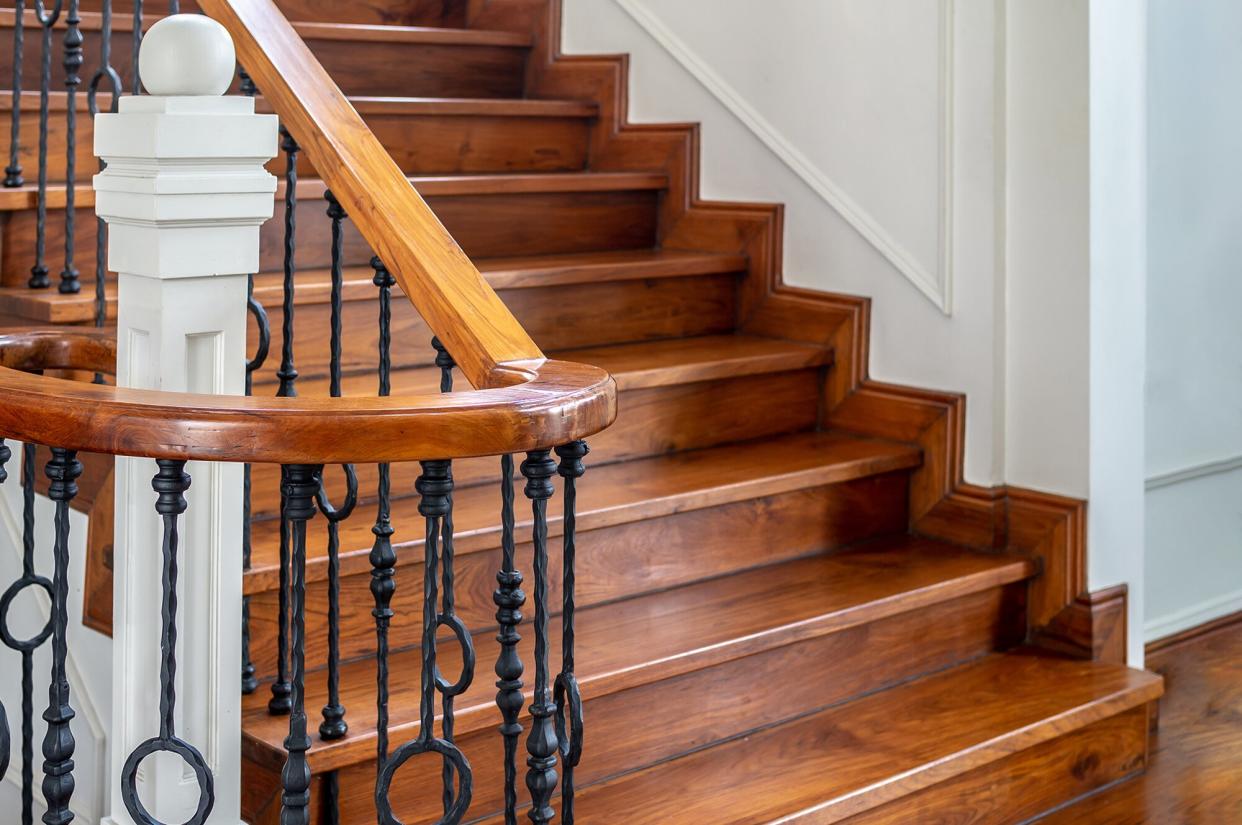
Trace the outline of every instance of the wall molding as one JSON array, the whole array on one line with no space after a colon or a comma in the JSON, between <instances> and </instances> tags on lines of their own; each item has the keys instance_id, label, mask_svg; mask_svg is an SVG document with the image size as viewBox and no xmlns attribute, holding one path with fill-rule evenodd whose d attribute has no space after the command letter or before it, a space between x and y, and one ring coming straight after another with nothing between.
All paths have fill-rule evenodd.
<instances>
[{"instance_id":1,"label":"wall molding","mask_svg":"<svg viewBox=\"0 0 1242 825\"><path fill-rule=\"evenodd\" d=\"M956 0L939 0L940 126L939 207L937 216L939 235L938 271L929 271L884 228L877 219L855 202L844 189L800 151L789 138L751 106L741 94L713 69L639 0L614 0L623 10L822 199L883 256L922 294L946 315L951 315L954 256L954 134L955 100L953 32Z\"/></svg>"},{"instance_id":2,"label":"wall molding","mask_svg":"<svg viewBox=\"0 0 1242 825\"><path fill-rule=\"evenodd\" d=\"M1145 489L1149 491L1179 484L1198 479L1215 475L1228 473L1242 469L1242 454L1191 465L1185 467L1148 476L1145 481Z\"/></svg>"},{"instance_id":3,"label":"wall molding","mask_svg":"<svg viewBox=\"0 0 1242 825\"><path fill-rule=\"evenodd\" d=\"M1242 588L1198 603L1192 606L1146 621L1144 627L1145 641L1154 642L1242 610Z\"/></svg>"}]
</instances>

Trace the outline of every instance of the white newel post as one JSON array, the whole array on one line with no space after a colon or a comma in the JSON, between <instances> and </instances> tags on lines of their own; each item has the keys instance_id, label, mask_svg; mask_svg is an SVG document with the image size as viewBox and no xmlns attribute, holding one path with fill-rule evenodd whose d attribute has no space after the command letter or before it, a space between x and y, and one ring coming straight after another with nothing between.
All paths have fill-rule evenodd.
<instances>
[{"instance_id":1,"label":"white newel post","mask_svg":"<svg viewBox=\"0 0 1242 825\"><path fill-rule=\"evenodd\" d=\"M262 165L277 153L277 118L255 114L253 98L222 96L234 76L235 60L231 38L220 25L201 15L178 15L158 22L143 39L139 69L150 96L123 96L116 114L101 114L95 122L95 153L108 165L95 179L97 214L109 224L108 269L119 273L117 382L120 386L241 396L245 388L247 275L259 267L259 226L272 215L275 180ZM177 735L201 751L214 775L213 825L240 824L240 667L242 466L192 461L186 468L192 478L181 528L177 669ZM157 467L152 459L117 460L114 565L113 715L110 736L110 825L132 825L120 791L122 765L136 746L159 733L161 530L151 483ZM194 813L200 793L192 771L176 757L159 753L144 760L138 775L139 798L157 820L182 823Z\"/></svg>"}]
</instances>

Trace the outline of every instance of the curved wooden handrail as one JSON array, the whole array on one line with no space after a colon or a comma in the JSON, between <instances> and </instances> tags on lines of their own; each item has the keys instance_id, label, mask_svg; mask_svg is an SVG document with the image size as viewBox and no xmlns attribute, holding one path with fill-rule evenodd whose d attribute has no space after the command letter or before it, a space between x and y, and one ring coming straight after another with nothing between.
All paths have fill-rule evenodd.
<instances>
[{"instance_id":1,"label":"curved wooden handrail","mask_svg":"<svg viewBox=\"0 0 1242 825\"><path fill-rule=\"evenodd\" d=\"M240 62L310 159L359 230L399 282L433 332L441 339L471 384L479 389L502 387L522 381L533 363L544 356L414 188L272 0L200 0L200 9L226 27L234 41Z\"/></svg>"},{"instance_id":2,"label":"curved wooden handrail","mask_svg":"<svg viewBox=\"0 0 1242 825\"><path fill-rule=\"evenodd\" d=\"M52 378L30 372L49 368L111 372L116 346L102 332L53 329L0 334L0 431L4 437L90 452L145 457L267 463L362 463L479 456L548 448L603 430L615 417L615 390L611 376L596 367L559 361L543 361L518 374L522 381L503 388L448 394L354 398L290 398L207 395L130 389Z\"/></svg>"}]
</instances>

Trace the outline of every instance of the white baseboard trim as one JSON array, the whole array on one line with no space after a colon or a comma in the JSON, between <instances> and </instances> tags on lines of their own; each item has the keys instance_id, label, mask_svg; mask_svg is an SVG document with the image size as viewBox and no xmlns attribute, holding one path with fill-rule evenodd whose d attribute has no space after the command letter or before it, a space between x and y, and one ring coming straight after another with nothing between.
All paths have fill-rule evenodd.
<instances>
[{"instance_id":1,"label":"white baseboard trim","mask_svg":"<svg viewBox=\"0 0 1242 825\"><path fill-rule=\"evenodd\" d=\"M1149 643L1184 631L1213 620L1242 610L1242 589L1240 589L1148 621L1144 624L1145 642Z\"/></svg>"}]
</instances>

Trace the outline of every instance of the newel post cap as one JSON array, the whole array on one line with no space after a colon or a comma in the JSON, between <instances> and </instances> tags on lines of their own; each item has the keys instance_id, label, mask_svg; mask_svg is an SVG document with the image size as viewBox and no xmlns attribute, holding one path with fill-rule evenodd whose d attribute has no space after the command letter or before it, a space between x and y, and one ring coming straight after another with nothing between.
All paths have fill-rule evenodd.
<instances>
[{"instance_id":1,"label":"newel post cap","mask_svg":"<svg viewBox=\"0 0 1242 825\"><path fill-rule=\"evenodd\" d=\"M178 14L163 18L154 24L143 37L139 57L139 70L143 85L149 94L160 96L220 96L227 91L234 77L236 57L233 41L225 28L213 19L199 14Z\"/></svg>"}]
</instances>

